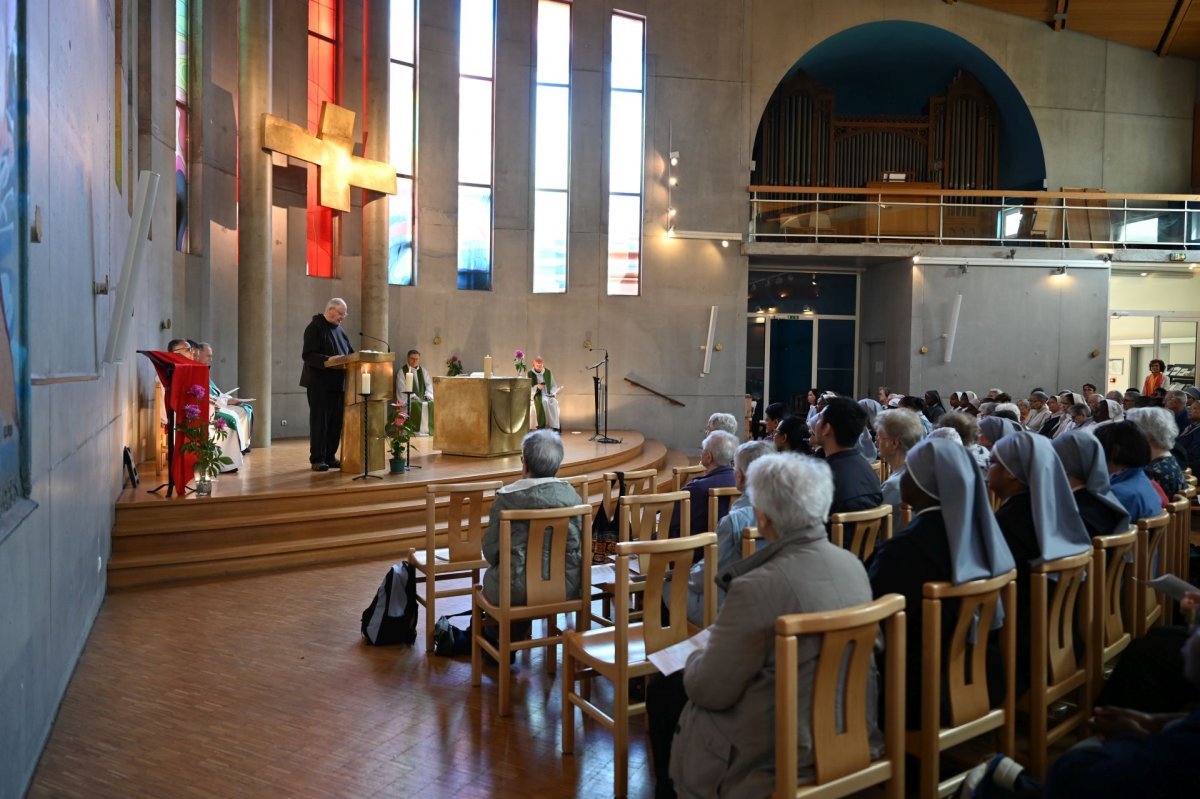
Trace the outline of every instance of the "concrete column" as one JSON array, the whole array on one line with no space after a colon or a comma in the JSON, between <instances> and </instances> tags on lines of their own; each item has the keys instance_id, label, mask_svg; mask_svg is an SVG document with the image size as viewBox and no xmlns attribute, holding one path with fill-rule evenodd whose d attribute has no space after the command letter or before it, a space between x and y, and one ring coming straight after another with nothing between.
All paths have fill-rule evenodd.
<instances>
[{"instance_id":1,"label":"concrete column","mask_svg":"<svg viewBox=\"0 0 1200 799\"><path fill-rule=\"evenodd\" d=\"M389 6L388 0L365 0L363 58L365 85L363 129L364 135L363 154L366 159L389 162ZM361 329L369 336L389 342L388 285L388 196L364 190L362 222ZM361 348L378 349L379 342L365 337L361 343Z\"/></svg>"},{"instance_id":2,"label":"concrete column","mask_svg":"<svg viewBox=\"0 0 1200 799\"><path fill-rule=\"evenodd\" d=\"M272 434L272 279L271 260L272 218L272 164L270 155L263 150L263 114L271 111L271 68L272 0L240 0L238 107L239 140L238 281L238 366L240 395L256 398L252 442L255 447L270 446Z\"/></svg>"}]
</instances>

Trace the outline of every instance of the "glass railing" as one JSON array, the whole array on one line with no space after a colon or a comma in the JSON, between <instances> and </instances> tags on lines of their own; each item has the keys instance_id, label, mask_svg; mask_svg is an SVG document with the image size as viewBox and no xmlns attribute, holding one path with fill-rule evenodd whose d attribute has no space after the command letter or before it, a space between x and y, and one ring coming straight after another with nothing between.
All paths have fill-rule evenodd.
<instances>
[{"instance_id":1,"label":"glass railing","mask_svg":"<svg viewBox=\"0 0 1200 799\"><path fill-rule=\"evenodd\" d=\"M846 188L750 186L749 242L867 242L874 243L915 242L968 245L995 245L1106 248L1114 247L1184 249L1200 246L1200 196L1128 194L1086 191L1074 192L939 191L899 184L894 188L850 189Z\"/></svg>"}]
</instances>

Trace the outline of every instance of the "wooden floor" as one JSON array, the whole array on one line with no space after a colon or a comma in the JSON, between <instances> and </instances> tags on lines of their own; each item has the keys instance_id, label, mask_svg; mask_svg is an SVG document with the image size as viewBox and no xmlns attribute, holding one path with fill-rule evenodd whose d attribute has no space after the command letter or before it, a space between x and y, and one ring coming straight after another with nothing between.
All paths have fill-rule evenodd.
<instances>
[{"instance_id":1,"label":"wooden floor","mask_svg":"<svg viewBox=\"0 0 1200 799\"><path fill-rule=\"evenodd\" d=\"M470 661L426 656L421 640L413 647L365 647L359 633L361 615L391 561L373 561L193 584L123 591L107 596L66 694L28 795L32 797L239 797L607 797L612 795L612 736L593 722L578 720L576 755L560 754L560 692L557 680L542 669L541 652L519 655L513 682L513 716L497 718L495 671L486 669L482 688L470 687ZM633 720L629 796L652 796L644 722ZM439 611L467 609L466 598L440 601ZM596 694L612 696L600 680Z\"/></svg>"}]
</instances>

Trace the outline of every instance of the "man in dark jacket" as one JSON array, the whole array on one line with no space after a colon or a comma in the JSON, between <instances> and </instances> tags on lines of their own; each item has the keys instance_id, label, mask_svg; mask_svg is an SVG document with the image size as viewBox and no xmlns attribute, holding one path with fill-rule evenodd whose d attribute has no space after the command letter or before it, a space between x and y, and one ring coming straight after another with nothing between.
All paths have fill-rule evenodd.
<instances>
[{"instance_id":1,"label":"man in dark jacket","mask_svg":"<svg viewBox=\"0 0 1200 799\"><path fill-rule=\"evenodd\" d=\"M833 475L834 491L830 514L869 509L883 504L879 477L867 461L854 447L865 427L866 412L854 401L842 396L830 400L813 425L813 442L822 448Z\"/></svg>"},{"instance_id":2,"label":"man in dark jacket","mask_svg":"<svg viewBox=\"0 0 1200 799\"><path fill-rule=\"evenodd\" d=\"M345 370L326 367L326 361L331 357L355 352L341 326L348 313L348 305L341 298L332 298L328 302L323 313L315 315L305 330L303 338L303 368L300 385L306 388L310 414L310 463L313 471L323 472L342 466L336 455L342 431Z\"/></svg>"}]
</instances>

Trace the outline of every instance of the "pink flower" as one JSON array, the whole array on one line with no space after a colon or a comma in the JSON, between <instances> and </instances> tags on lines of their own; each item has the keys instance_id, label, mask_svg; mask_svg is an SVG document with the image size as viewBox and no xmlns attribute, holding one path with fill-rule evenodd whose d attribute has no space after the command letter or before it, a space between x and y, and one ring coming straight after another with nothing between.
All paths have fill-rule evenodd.
<instances>
[{"instance_id":1,"label":"pink flower","mask_svg":"<svg viewBox=\"0 0 1200 799\"><path fill-rule=\"evenodd\" d=\"M186 420L193 421L199 418L201 411L199 406L195 404L186 404L184 410L184 415Z\"/></svg>"},{"instance_id":2,"label":"pink flower","mask_svg":"<svg viewBox=\"0 0 1200 799\"><path fill-rule=\"evenodd\" d=\"M192 385L186 392L187 395L196 399L200 399L204 397L206 393L205 387L198 385Z\"/></svg>"},{"instance_id":3,"label":"pink flower","mask_svg":"<svg viewBox=\"0 0 1200 799\"><path fill-rule=\"evenodd\" d=\"M516 349L514 353L514 359L522 359L526 356L522 349Z\"/></svg>"},{"instance_id":4,"label":"pink flower","mask_svg":"<svg viewBox=\"0 0 1200 799\"><path fill-rule=\"evenodd\" d=\"M214 427L219 431L224 431L227 427L227 423L225 419L221 417L217 417L213 423Z\"/></svg>"},{"instance_id":5,"label":"pink flower","mask_svg":"<svg viewBox=\"0 0 1200 799\"><path fill-rule=\"evenodd\" d=\"M457 355L453 355L449 358L451 362L458 363L460 359Z\"/></svg>"}]
</instances>

